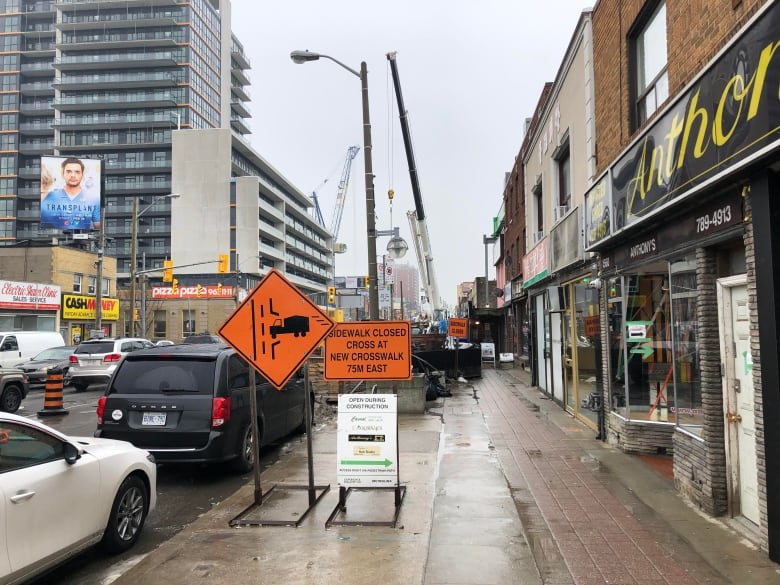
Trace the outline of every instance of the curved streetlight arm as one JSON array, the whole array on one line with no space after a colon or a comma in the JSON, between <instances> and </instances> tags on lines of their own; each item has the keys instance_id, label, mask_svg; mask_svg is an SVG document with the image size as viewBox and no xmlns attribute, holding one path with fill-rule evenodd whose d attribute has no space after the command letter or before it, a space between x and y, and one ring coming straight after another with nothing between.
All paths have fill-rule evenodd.
<instances>
[{"instance_id":1,"label":"curved streetlight arm","mask_svg":"<svg viewBox=\"0 0 780 585\"><path fill-rule=\"evenodd\" d=\"M359 78L361 77L360 73L338 60L328 55L314 52L297 50L291 52L290 57L297 64L302 64L309 61L314 61L321 58L330 60L334 62L350 72Z\"/></svg>"},{"instance_id":2,"label":"curved streetlight arm","mask_svg":"<svg viewBox=\"0 0 780 585\"><path fill-rule=\"evenodd\" d=\"M378 320L379 316L378 305L378 289L376 243L377 233L375 222L374 180L372 162L371 128L369 110L367 70L366 61L361 61L360 73L334 58L323 54L306 51L293 51L290 55L291 59L298 64L317 60L321 58L329 59L359 78L361 83L364 165L366 201L366 222L369 287L368 295L370 320Z\"/></svg>"}]
</instances>

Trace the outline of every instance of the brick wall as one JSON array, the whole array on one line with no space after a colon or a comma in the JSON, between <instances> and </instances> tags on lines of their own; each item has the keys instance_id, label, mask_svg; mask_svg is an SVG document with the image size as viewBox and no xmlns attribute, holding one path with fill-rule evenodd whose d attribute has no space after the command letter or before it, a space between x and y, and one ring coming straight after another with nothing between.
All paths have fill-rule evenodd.
<instances>
[{"instance_id":1,"label":"brick wall","mask_svg":"<svg viewBox=\"0 0 780 585\"><path fill-rule=\"evenodd\" d=\"M653 455L661 453L671 454L675 450L672 438L674 427L667 424L647 423L634 420L627 420L615 413L609 413L608 420L607 438L609 443L627 453Z\"/></svg>"},{"instance_id":2,"label":"brick wall","mask_svg":"<svg viewBox=\"0 0 780 585\"><path fill-rule=\"evenodd\" d=\"M751 350L753 365L752 369L754 390L755 410L756 457L758 462L758 485L760 525L760 546L763 551L768 552L768 526L766 469L764 465L766 450L764 435L764 426L760 351L759 342L759 317L757 309L756 270L753 224L749 220L752 215L751 199L748 195L745 199L745 211L746 227L744 238L747 272L747 282L748 304L750 314Z\"/></svg>"},{"instance_id":3,"label":"brick wall","mask_svg":"<svg viewBox=\"0 0 780 585\"><path fill-rule=\"evenodd\" d=\"M698 291L697 314L697 339L699 350L699 363L704 421L701 438L678 430L674 435L674 475L677 489L697 506L708 514L717 516L726 512L728 506L724 432L723 395L720 371L720 351L717 294L717 256L714 249L698 248L697 253L697 273Z\"/></svg>"},{"instance_id":4,"label":"brick wall","mask_svg":"<svg viewBox=\"0 0 780 585\"><path fill-rule=\"evenodd\" d=\"M643 7L650 3L640 0L598 0L592 15L594 42L594 70L596 94L595 111L597 146L597 172L601 172L616 160L621 151L637 133L630 125L632 107L630 93L632 69L629 62L628 35ZM765 2L765 0L743 0L734 8L732 0L667 0L667 56L670 100L703 68Z\"/></svg>"}]
</instances>

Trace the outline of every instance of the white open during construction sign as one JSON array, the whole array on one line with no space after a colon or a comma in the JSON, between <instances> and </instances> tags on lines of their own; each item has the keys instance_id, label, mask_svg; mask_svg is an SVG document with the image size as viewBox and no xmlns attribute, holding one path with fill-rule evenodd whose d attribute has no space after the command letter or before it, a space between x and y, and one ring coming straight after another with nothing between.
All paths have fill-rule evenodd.
<instances>
[{"instance_id":1,"label":"white open during construction sign","mask_svg":"<svg viewBox=\"0 0 780 585\"><path fill-rule=\"evenodd\" d=\"M338 409L337 474L339 487L398 487L397 434L397 396L393 394L343 394L339 396Z\"/></svg>"}]
</instances>

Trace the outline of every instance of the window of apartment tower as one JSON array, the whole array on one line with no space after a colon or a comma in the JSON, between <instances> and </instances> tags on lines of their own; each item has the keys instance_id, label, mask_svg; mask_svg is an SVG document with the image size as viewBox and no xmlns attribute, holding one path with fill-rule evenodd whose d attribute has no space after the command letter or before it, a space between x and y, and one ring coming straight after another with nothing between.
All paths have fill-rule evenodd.
<instances>
[{"instance_id":1,"label":"window of apartment tower","mask_svg":"<svg viewBox=\"0 0 780 585\"><path fill-rule=\"evenodd\" d=\"M667 55L666 12L665 2L661 2L654 6L649 5L650 9L645 13L649 16L640 15L636 32L633 36L634 63L636 108L636 118L637 126L641 125L656 111L659 106L668 96Z\"/></svg>"}]
</instances>

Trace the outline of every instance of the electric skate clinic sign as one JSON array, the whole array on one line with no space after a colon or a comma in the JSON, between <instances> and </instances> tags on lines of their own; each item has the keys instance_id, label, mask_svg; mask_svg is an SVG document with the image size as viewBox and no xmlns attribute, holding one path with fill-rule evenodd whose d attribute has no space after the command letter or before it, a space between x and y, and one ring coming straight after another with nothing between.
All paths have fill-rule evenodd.
<instances>
[{"instance_id":1,"label":"electric skate clinic sign","mask_svg":"<svg viewBox=\"0 0 780 585\"><path fill-rule=\"evenodd\" d=\"M338 402L337 473L338 485L345 487L398 487L397 403L397 396L393 394L340 394Z\"/></svg>"}]
</instances>

